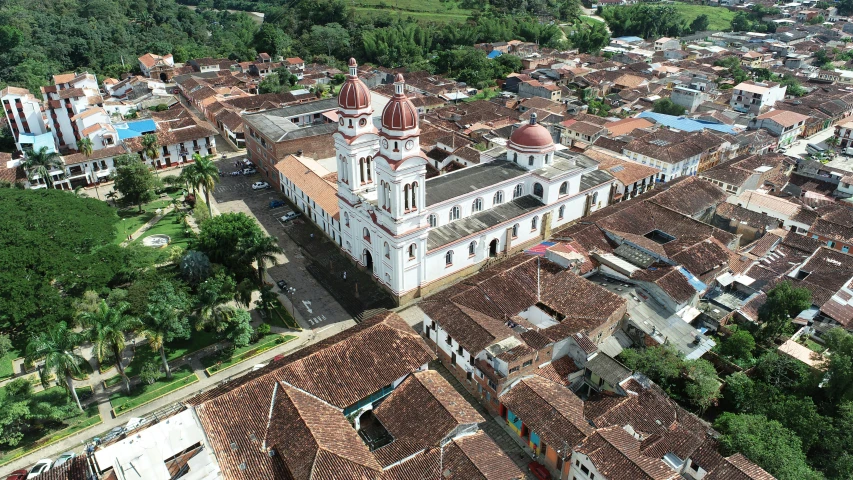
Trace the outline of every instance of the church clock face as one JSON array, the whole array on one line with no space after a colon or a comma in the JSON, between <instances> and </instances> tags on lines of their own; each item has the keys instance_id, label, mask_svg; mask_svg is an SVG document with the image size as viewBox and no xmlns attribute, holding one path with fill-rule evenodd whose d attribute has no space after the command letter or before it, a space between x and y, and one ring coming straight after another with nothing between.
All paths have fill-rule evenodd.
<instances>
[{"instance_id":1,"label":"church clock face","mask_svg":"<svg viewBox=\"0 0 853 480\"><path fill-rule=\"evenodd\" d=\"M406 150L410 150L413 148L414 144L412 140L408 140L405 144L405 146Z\"/></svg>"},{"instance_id":2,"label":"church clock face","mask_svg":"<svg viewBox=\"0 0 853 480\"><path fill-rule=\"evenodd\" d=\"M361 120L360 118L359 125L362 127L366 126L367 122L367 120L363 118Z\"/></svg>"},{"instance_id":3,"label":"church clock face","mask_svg":"<svg viewBox=\"0 0 853 480\"><path fill-rule=\"evenodd\" d=\"M388 143L387 139L383 139L382 142L382 147L384 148L388 148Z\"/></svg>"}]
</instances>

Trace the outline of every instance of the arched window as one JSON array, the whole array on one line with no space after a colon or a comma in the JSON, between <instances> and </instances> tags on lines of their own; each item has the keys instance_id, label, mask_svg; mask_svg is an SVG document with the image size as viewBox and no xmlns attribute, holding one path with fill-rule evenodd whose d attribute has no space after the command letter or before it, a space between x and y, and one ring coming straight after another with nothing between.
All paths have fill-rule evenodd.
<instances>
[{"instance_id":1,"label":"arched window","mask_svg":"<svg viewBox=\"0 0 853 480\"><path fill-rule=\"evenodd\" d=\"M518 163L518 155L517 153L513 153L513 159L514 163Z\"/></svg>"},{"instance_id":2,"label":"arched window","mask_svg":"<svg viewBox=\"0 0 853 480\"><path fill-rule=\"evenodd\" d=\"M431 214L428 218L428 222L430 227L436 227L437 223L437 218L435 214Z\"/></svg>"},{"instance_id":3,"label":"arched window","mask_svg":"<svg viewBox=\"0 0 853 480\"><path fill-rule=\"evenodd\" d=\"M386 241L383 246L383 248L384 254L386 258L390 258L390 250L389 245Z\"/></svg>"},{"instance_id":4,"label":"arched window","mask_svg":"<svg viewBox=\"0 0 853 480\"><path fill-rule=\"evenodd\" d=\"M386 273L385 272L385 277L386 283L390 285L391 281L391 278L390 274Z\"/></svg>"},{"instance_id":5,"label":"arched window","mask_svg":"<svg viewBox=\"0 0 853 480\"><path fill-rule=\"evenodd\" d=\"M536 230L538 226L538 216L534 216L531 220L531 230Z\"/></svg>"},{"instance_id":6,"label":"arched window","mask_svg":"<svg viewBox=\"0 0 853 480\"><path fill-rule=\"evenodd\" d=\"M565 205L564 205L560 207L558 211L558 217L559 219L563 219L564 217L565 209Z\"/></svg>"},{"instance_id":7,"label":"arched window","mask_svg":"<svg viewBox=\"0 0 853 480\"><path fill-rule=\"evenodd\" d=\"M409 211L410 207L410 193L409 195L410 188L408 184L406 184L403 189L404 197L404 205L405 211Z\"/></svg>"},{"instance_id":8,"label":"arched window","mask_svg":"<svg viewBox=\"0 0 853 480\"><path fill-rule=\"evenodd\" d=\"M519 198L519 197L523 195L523 184L518 184L514 189L513 195L513 199Z\"/></svg>"},{"instance_id":9,"label":"arched window","mask_svg":"<svg viewBox=\"0 0 853 480\"><path fill-rule=\"evenodd\" d=\"M346 244L346 249L347 251L351 251L351 245L349 241L347 241Z\"/></svg>"},{"instance_id":10,"label":"arched window","mask_svg":"<svg viewBox=\"0 0 853 480\"><path fill-rule=\"evenodd\" d=\"M530 157L529 155L528 165L530 166L534 165L534 157L532 154Z\"/></svg>"},{"instance_id":11,"label":"arched window","mask_svg":"<svg viewBox=\"0 0 853 480\"><path fill-rule=\"evenodd\" d=\"M363 237L369 244L370 240L370 235L369 231L366 227L364 228L363 229Z\"/></svg>"},{"instance_id":12,"label":"arched window","mask_svg":"<svg viewBox=\"0 0 853 480\"><path fill-rule=\"evenodd\" d=\"M592 196L592 204L594 205L598 204L597 203L598 192L594 192Z\"/></svg>"},{"instance_id":13,"label":"arched window","mask_svg":"<svg viewBox=\"0 0 853 480\"><path fill-rule=\"evenodd\" d=\"M451 208L449 215L449 220L452 221L456 220L460 218L460 208L459 206L455 206Z\"/></svg>"},{"instance_id":14,"label":"arched window","mask_svg":"<svg viewBox=\"0 0 853 480\"><path fill-rule=\"evenodd\" d=\"M385 206L386 210L390 212L391 208L391 199L392 197L390 184L386 183L385 184L385 197L386 201Z\"/></svg>"},{"instance_id":15,"label":"arched window","mask_svg":"<svg viewBox=\"0 0 853 480\"><path fill-rule=\"evenodd\" d=\"M482 198L478 198L476 199L475 199L472 205L472 212L478 212L482 211L483 207L483 202Z\"/></svg>"},{"instance_id":16,"label":"arched window","mask_svg":"<svg viewBox=\"0 0 853 480\"><path fill-rule=\"evenodd\" d=\"M541 198L544 194L543 186L540 183L536 182L533 187L533 195Z\"/></svg>"},{"instance_id":17,"label":"arched window","mask_svg":"<svg viewBox=\"0 0 853 480\"><path fill-rule=\"evenodd\" d=\"M416 246L413 242L408 248L408 251L409 259L414 259L416 255Z\"/></svg>"},{"instance_id":18,"label":"arched window","mask_svg":"<svg viewBox=\"0 0 853 480\"><path fill-rule=\"evenodd\" d=\"M366 183L367 175L367 169L370 167L366 167L366 165L365 158L360 158L359 161L359 171L360 177L359 181L362 183Z\"/></svg>"},{"instance_id":19,"label":"arched window","mask_svg":"<svg viewBox=\"0 0 853 480\"><path fill-rule=\"evenodd\" d=\"M560 186L559 191L559 195L566 195L568 192L568 184L567 182L563 182Z\"/></svg>"},{"instance_id":20,"label":"arched window","mask_svg":"<svg viewBox=\"0 0 853 480\"><path fill-rule=\"evenodd\" d=\"M411 200L410 204L411 206L411 210L416 210L417 208L417 197L419 189L419 185L418 182L413 182L410 189L411 196Z\"/></svg>"},{"instance_id":21,"label":"arched window","mask_svg":"<svg viewBox=\"0 0 853 480\"><path fill-rule=\"evenodd\" d=\"M345 226L349 227L350 223L349 217L348 213L345 212L344 216Z\"/></svg>"},{"instance_id":22,"label":"arched window","mask_svg":"<svg viewBox=\"0 0 853 480\"><path fill-rule=\"evenodd\" d=\"M348 128L353 128L352 119L349 119L348 122Z\"/></svg>"},{"instance_id":23,"label":"arched window","mask_svg":"<svg viewBox=\"0 0 853 480\"><path fill-rule=\"evenodd\" d=\"M518 236L519 224L515 224L512 228L512 237L515 238Z\"/></svg>"},{"instance_id":24,"label":"arched window","mask_svg":"<svg viewBox=\"0 0 853 480\"><path fill-rule=\"evenodd\" d=\"M475 255L476 245L476 241L472 241L471 243L470 241L468 248L468 252L469 256L473 256Z\"/></svg>"},{"instance_id":25,"label":"arched window","mask_svg":"<svg viewBox=\"0 0 853 480\"><path fill-rule=\"evenodd\" d=\"M546 166L548 164L550 164L550 159L549 154L546 154L544 158Z\"/></svg>"},{"instance_id":26,"label":"arched window","mask_svg":"<svg viewBox=\"0 0 853 480\"><path fill-rule=\"evenodd\" d=\"M501 191L497 191L494 196L493 200L493 204L496 205L503 203L503 192Z\"/></svg>"},{"instance_id":27,"label":"arched window","mask_svg":"<svg viewBox=\"0 0 853 480\"><path fill-rule=\"evenodd\" d=\"M367 175L367 180L368 182L372 181L371 164L371 160L369 156L365 158L365 162Z\"/></svg>"},{"instance_id":28,"label":"arched window","mask_svg":"<svg viewBox=\"0 0 853 480\"><path fill-rule=\"evenodd\" d=\"M445 258L446 266L448 266L452 265L453 261L453 251L451 250L446 253Z\"/></svg>"}]
</instances>

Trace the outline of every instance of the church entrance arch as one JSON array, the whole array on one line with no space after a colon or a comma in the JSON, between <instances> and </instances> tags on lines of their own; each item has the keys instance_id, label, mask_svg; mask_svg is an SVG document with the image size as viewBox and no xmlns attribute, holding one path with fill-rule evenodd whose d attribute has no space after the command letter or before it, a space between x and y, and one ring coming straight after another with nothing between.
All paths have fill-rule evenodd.
<instances>
[{"instance_id":1,"label":"church entrance arch","mask_svg":"<svg viewBox=\"0 0 853 480\"><path fill-rule=\"evenodd\" d=\"M371 271L373 271L373 263L372 256L369 251L365 249L363 255L363 260L365 267Z\"/></svg>"},{"instance_id":2,"label":"church entrance arch","mask_svg":"<svg viewBox=\"0 0 853 480\"><path fill-rule=\"evenodd\" d=\"M498 253L498 243L499 243L498 239L495 239L490 242L489 247L489 256L492 257L496 257Z\"/></svg>"}]
</instances>

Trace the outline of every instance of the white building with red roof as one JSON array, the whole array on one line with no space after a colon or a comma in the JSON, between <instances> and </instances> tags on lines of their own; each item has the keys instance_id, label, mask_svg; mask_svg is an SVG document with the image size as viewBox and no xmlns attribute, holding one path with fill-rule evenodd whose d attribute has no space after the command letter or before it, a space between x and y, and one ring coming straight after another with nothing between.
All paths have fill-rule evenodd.
<instances>
[{"instance_id":1,"label":"white building with red roof","mask_svg":"<svg viewBox=\"0 0 853 480\"><path fill-rule=\"evenodd\" d=\"M374 126L370 91L357 75L357 65L354 59L349 64L350 71L338 98L338 131L334 134L337 162L337 183L341 228L337 243L361 266L370 270L380 283L400 300L417 297L475 271L486 261L532 245L548 237L552 228L566 224L609 204L614 177L609 173L599 170L596 162L586 157L560 151L548 129L536 123L536 115L511 134L506 151L499 158L426 180L427 160L421 149L418 111L407 97L404 77L395 77L393 98L384 106L380 122Z\"/></svg>"}]
</instances>

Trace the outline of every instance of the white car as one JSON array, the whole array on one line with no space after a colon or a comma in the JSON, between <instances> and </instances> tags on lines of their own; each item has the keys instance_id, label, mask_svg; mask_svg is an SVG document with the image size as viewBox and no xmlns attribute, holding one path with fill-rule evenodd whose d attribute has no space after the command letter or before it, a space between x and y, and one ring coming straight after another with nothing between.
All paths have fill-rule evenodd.
<instances>
[{"instance_id":1,"label":"white car","mask_svg":"<svg viewBox=\"0 0 853 480\"><path fill-rule=\"evenodd\" d=\"M32 478L38 476L43 473L49 470L53 462L49 459L42 459L37 462L30 470L27 479Z\"/></svg>"},{"instance_id":2,"label":"white car","mask_svg":"<svg viewBox=\"0 0 853 480\"><path fill-rule=\"evenodd\" d=\"M242 170L242 174L245 175L249 175L257 173L257 170L253 168L245 168Z\"/></svg>"},{"instance_id":3,"label":"white car","mask_svg":"<svg viewBox=\"0 0 853 480\"><path fill-rule=\"evenodd\" d=\"M280 218L280 221L285 223L296 218L300 217L302 214L299 212L290 212Z\"/></svg>"},{"instance_id":4,"label":"white car","mask_svg":"<svg viewBox=\"0 0 853 480\"><path fill-rule=\"evenodd\" d=\"M53 464L52 469L55 469L71 460L76 456L74 452L67 452L60 455Z\"/></svg>"},{"instance_id":5,"label":"white car","mask_svg":"<svg viewBox=\"0 0 853 480\"><path fill-rule=\"evenodd\" d=\"M259 190L266 189L270 188L270 184L266 182L256 182L252 184L252 189L255 190Z\"/></svg>"}]
</instances>

